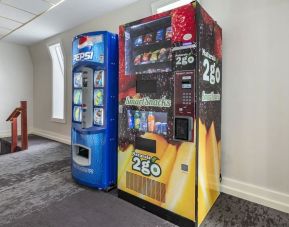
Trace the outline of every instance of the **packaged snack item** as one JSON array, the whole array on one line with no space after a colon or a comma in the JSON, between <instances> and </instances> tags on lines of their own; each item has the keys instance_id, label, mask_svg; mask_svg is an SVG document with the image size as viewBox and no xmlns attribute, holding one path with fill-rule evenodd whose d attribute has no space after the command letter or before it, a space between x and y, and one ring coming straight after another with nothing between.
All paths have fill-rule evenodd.
<instances>
[{"instance_id":1,"label":"packaged snack item","mask_svg":"<svg viewBox=\"0 0 289 227\"><path fill-rule=\"evenodd\" d=\"M145 35L144 40L145 43L151 43L153 40L152 41L153 35L152 33L149 33Z\"/></svg>"},{"instance_id":2,"label":"packaged snack item","mask_svg":"<svg viewBox=\"0 0 289 227\"><path fill-rule=\"evenodd\" d=\"M157 51L152 52L150 59L150 61L157 61L158 59L158 55L160 51L159 50L155 50Z\"/></svg>"},{"instance_id":3,"label":"packaged snack item","mask_svg":"<svg viewBox=\"0 0 289 227\"><path fill-rule=\"evenodd\" d=\"M167 49L166 48L162 48L160 51L158 58L159 61L163 61L167 60Z\"/></svg>"},{"instance_id":4,"label":"packaged snack item","mask_svg":"<svg viewBox=\"0 0 289 227\"><path fill-rule=\"evenodd\" d=\"M159 29L156 34L156 41L162 41L163 40L164 30L165 29Z\"/></svg>"},{"instance_id":5,"label":"packaged snack item","mask_svg":"<svg viewBox=\"0 0 289 227\"><path fill-rule=\"evenodd\" d=\"M145 53L144 53L142 58L142 62L145 63L149 62L150 57L151 53L149 52Z\"/></svg>"},{"instance_id":6,"label":"packaged snack item","mask_svg":"<svg viewBox=\"0 0 289 227\"><path fill-rule=\"evenodd\" d=\"M143 41L143 40L142 36L138 36L134 41L134 45L137 46L138 46L142 45Z\"/></svg>"},{"instance_id":7,"label":"packaged snack item","mask_svg":"<svg viewBox=\"0 0 289 227\"><path fill-rule=\"evenodd\" d=\"M141 61L142 55L137 55L134 60L134 64L137 65L141 63Z\"/></svg>"},{"instance_id":8,"label":"packaged snack item","mask_svg":"<svg viewBox=\"0 0 289 227\"><path fill-rule=\"evenodd\" d=\"M167 27L166 30L166 35L165 36L166 40L168 40L172 38L172 27L170 26L171 27Z\"/></svg>"},{"instance_id":9,"label":"packaged snack item","mask_svg":"<svg viewBox=\"0 0 289 227\"><path fill-rule=\"evenodd\" d=\"M168 48L167 51L167 59L170 61L172 61L172 52L170 48Z\"/></svg>"}]
</instances>

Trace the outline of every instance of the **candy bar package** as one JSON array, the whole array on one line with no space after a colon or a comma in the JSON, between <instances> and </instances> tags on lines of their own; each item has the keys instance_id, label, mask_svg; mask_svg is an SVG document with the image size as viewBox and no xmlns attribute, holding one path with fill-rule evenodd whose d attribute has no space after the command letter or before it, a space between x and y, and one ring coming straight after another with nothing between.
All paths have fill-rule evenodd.
<instances>
[{"instance_id":1,"label":"candy bar package","mask_svg":"<svg viewBox=\"0 0 289 227\"><path fill-rule=\"evenodd\" d=\"M156 36L156 41L162 41L163 39L164 33L164 29L161 29L157 31Z\"/></svg>"},{"instance_id":2,"label":"candy bar package","mask_svg":"<svg viewBox=\"0 0 289 227\"><path fill-rule=\"evenodd\" d=\"M137 55L134 60L134 65L139 65L141 63L142 55L140 54L141 55Z\"/></svg>"},{"instance_id":3,"label":"candy bar package","mask_svg":"<svg viewBox=\"0 0 289 227\"><path fill-rule=\"evenodd\" d=\"M137 46L141 46L143 43L143 37L142 36L138 36L134 41L134 45Z\"/></svg>"},{"instance_id":4,"label":"candy bar package","mask_svg":"<svg viewBox=\"0 0 289 227\"><path fill-rule=\"evenodd\" d=\"M172 31L172 27L170 26L166 28L166 35L165 36L166 40L170 40L172 37L172 33L173 35Z\"/></svg>"},{"instance_id":5,"label":"candy bar package","mask_svg":"<svg viewBox=\"0 0 289 227\"><path fill-rule=\"evenodd\" d=\"M156 62L158 59L158 55L160 51L161 50L157 50L153 52L152 53L150 59L151 62Z\"/></svg>"},{"instance_id":6,"label":"candy bar package","mask_svg":"<svg viewBox=\"0 0 289 227\"><path fill-rule=\"evenodd\" d=\"M153 40L153 34L151 33L149 33L145 35L144 39L144 43L151 43Z\"/></svg>"},{"instance_id":7,"label":"candy bar package","mask_svg":"<svg viewBox=\"0 0 289 227\"><path fill-rule=\"evenodd\" d=\"M148 63L150 58L151 53L149 52L145 53L144 52L142 59L142 63Z\"/></svg>"},{"instance_id":8,"label":"candy bar package","mask_svg":"<svg viewBox=\"0 0 289 227\"><path fill-rule=\"evenodd\" d=\"M167 52L168 52L166 48L162 48L159 53L159 55L158 60L161 61L166 61L167 59Z\"/></svg>"}]
</instances>

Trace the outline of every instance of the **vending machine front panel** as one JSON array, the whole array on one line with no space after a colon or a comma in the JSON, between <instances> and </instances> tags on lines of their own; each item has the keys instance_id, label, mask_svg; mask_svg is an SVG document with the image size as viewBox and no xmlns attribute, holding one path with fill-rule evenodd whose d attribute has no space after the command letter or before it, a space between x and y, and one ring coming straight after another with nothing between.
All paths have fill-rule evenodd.
<instances>
[{"instance_id":1,"label":"vending machine front panel","mask_svg":"<svg viewBox=\"0 0 289 227\"><path fill-rule=\"evenodd\" d=\"M119 98L118 184L119 196L180 226L197 226L202 222L220 193L220 184L219 180L220 170L221 129L221 76L222 54L221 50L222 36L221 28L217 24L203 9L196 0L191 3L172 10L120 26Z\"/></svg>"},{"instance_id":2,"label":"vending machine front panel","mask_svg":"<svg viewBox=\"0 0 289 227\"><path fill-rule=\"evenodd\" d=\"M73 55L72 64L73 65L72 72L72 97L72 128L71 132L72 142L72 175L76 182L98 189L108 190L116 186L117 170L117 107L118 68L118 36L114 34L104 31L92 32L78 35L73 39L72 50Z\"/></svg>"},{"instance_id":3,"label":"vending machine front panel","mask_svg":"<svg viewBox=\"0 0 289 227\"><path fill-rule=\"evenodd\" d=\"M126 193L133 195L141 207L153 207L154 212L159 212L175 220L181 220L185 223L193 225L195 220L195 172L196 166L195 123L195 94L196 44L194 14L194 8L191 4L184 7L137 21L120 27L120 73L119 96L119 116L118 187L120 191L120 196L129 199ZM179 22L183 19L183 27L179 29Z\"/></svg>"}]
</instances>

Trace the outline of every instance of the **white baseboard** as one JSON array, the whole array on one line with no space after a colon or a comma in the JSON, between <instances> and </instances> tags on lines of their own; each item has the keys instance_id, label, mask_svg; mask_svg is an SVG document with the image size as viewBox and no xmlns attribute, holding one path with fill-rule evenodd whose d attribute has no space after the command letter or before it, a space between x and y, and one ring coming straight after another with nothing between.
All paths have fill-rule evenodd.
<instances>
[{"instance_id":1,"label":"white baseboard","mask_svg":"<svg viewBox=\"0 0 289 227\"><path fill-rule=\"evenodd\" d=\"M47 138L53 140L70 145L71 143L71 138L54 132L38 129L34 128L31 132L33 134Z\"/></svg>"},{"instance_id":2,"label":"white baseboard","mask_svg":"<svg viewBox=\"0 0 289 227\"><path fill-rule=\"evenodd\" d=\"M11 130L1 130L0 133L0 138L9 137L11 137ZM30 134L33 130L33 129L28 128L28 134ZM18 136L21 135L21 129L18 129Z\"/></svg>"},{"instance_id":3,"label":"white baseboard","mask_svg":"<svg viewBox=\"0 0 289 227\"><path fill-rule=\"evenodd\" d=\"M225 193L253 202L272 208L278 210L288 213L289 213L289 195L284 193L282 193L253 185L232 179L224 177L222 181L221 187L221 191Z\"/></svg>"}]
</instances>

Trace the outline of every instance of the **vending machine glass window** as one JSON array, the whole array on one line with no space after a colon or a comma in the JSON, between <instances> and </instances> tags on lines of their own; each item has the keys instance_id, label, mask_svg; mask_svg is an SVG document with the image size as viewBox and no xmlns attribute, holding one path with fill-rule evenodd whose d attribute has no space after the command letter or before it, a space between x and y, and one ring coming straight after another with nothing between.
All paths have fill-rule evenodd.
<instances>
[{"instance_id":1,"label":"vending machine glass window","mask_svg":"<svg viewBox=\"0 0 289 227\"><path fill-rule=\"evenodd\" d=\"M73 120L76 122L80 123L82 120L82 110L80 106L74 106L73 111Z\"/></svg>"},{"instance_id":2,"label":"vending machine glass window","mask_svg":"<svg viewBox=\"0 0 289 227\"><path fill-rule=\"evenodd\" d=\"M103 109L104 103L104 98L105 100L104 94L105 78L105 74L104 70L99 70L94 72L94 125L99 126L104 126L104 107Z\"/></svg>"},{"instance_id":3,"label":"vending machine glass window","mask_svg":"<svg viewBox=\"0 0 289 227\"><path fill-rule=\"evenodd\" d=\"M74 94L73 97L74 95L73 101L74 99L74 104L77 105L81 105L82 103L82 90L80 89L76 89L74 90Z\"/></svg>"},{"instance_id":4,"label":"vending machine glass window","mask_svg":"<svg viewBox=\"0 0 289 227\"><path fill-rule=\"evenodd\" d=\"M98 70L100 71L95 71L94 74L94 86L95 88L100 87L102 87L103 89L104 85L104 70Z\"/></svg>"},{"instance_id":5,"label":"vending machine glass window","mask_svg":"<svg viewBox=\"0 0 289 227\"><path fill-rule=\"evenodd\" d=\"M125 29L125 46L126 50L125 57L125 67L126 75L142 74L149 73L164 72L168 72L172 71L171 66L172 55L170 46L171 46L172 29L171 24L171 17L165 17L160 19L137 25L130 26L128 25Z\"/></svg>"},{"instance_id":6,"label":"vending machine glass window","mask_svg":"<svg viewBox=\"0 0 289 227\"><path fill-rule=\"evenodd\" d=\"M74 76L74 88L81 88L82 86L82 73L75 73Z\"/></svg>"}]
</instances>

